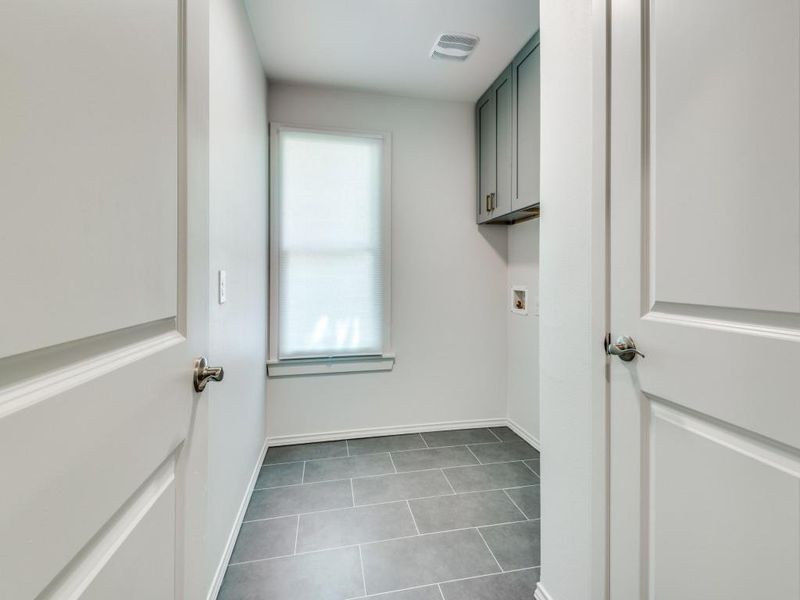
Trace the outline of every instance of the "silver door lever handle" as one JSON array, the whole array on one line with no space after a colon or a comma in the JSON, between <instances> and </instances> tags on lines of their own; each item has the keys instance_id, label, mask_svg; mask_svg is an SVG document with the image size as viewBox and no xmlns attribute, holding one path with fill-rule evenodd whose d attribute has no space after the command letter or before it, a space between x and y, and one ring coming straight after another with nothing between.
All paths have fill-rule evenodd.
<instances>
[{"instance_id":1,"label":"silver door lever handle","mask_svg":"<svg viewBox=\"0 0 800 600\"><path fill-rule=\"evenodd\" d=\"M222 381L224 377L224 371L222 367L208 367L206 357L200 357L195 359L193 375L194 390L201 393L205 388L209 380L218 381Z\"/></svg>"},{"instance_id":2,"label":"silver door lever handle","mask_svg":"<svg viewBox=\"0 0 800 600\"><path fill-rule=\"evenodd\" d=\"M625 336L618 337L615 343L611 344L610 335L606 339L605 345L606 353L612 356L617 356L623 361L628 362L633 360L637 355L645 358L644 354L638 351L632 338Z\"/></svg>"}]
</instances>

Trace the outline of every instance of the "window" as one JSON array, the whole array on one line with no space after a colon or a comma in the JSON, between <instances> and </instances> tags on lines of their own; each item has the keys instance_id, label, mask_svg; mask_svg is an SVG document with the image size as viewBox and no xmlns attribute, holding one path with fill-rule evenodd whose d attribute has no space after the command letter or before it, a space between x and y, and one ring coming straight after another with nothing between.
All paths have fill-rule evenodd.
<instances>
[{"instance_id":1,"label":"window","mask_svg":"<svg viewBox=\"0 0 800 600\"><path fill-rule=\"evenodd\" d=\"M389 179L389 135L315 130L272 124L271 219L271 304L270 375L392 368L389 350Z\"/></svg>"}]
</instances>

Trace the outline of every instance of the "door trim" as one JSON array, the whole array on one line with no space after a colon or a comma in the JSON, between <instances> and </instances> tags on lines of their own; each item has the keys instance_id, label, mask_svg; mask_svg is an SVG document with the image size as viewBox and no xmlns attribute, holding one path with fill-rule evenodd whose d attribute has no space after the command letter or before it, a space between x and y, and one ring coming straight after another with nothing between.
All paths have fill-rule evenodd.
<instances>
[{"instance_id":1,"label":"door trim","mask_svg":"<svg viewBox=\"0 0 800 600\"><path fill-rule=\"evenodd\" d=\"M610 550L609 507L610 423L609 418L610 388L607 375L608 361L603 344L610 323L609 254L609 139L608 134L610 114L610 26L611 0L586 0L591 7L592 47L591 51L592 119L592 180L589 207L589 219L591 255L587 259L590 265L589 295L590 299L590 325L585 338L585 355L591 367L591 381L588 400L591 428L591 459L589 489L591 513L590 518L590 573L575 573L576 577L587 579L588 596L594 600L609 600L610 577L609 560ZM541 35L543 81L547 70L547 29ZM538 600L552 600L553 596L548 593L540 579L534 596ZM548 548L545 544L542 549L542 574L547 577ZM540 435L545 445L548 433L544 429ZM546 531L542 539L546 541L551 534ZM547 496L547 485L542 492Z\"/></svg>"},{"instance_id":2,"label":"door trim","mask_svg":"<svg viewBox=\"0 0 800 600\"><path fill-rule=\"evenodd\" d=\"M608 133L610 126L610 28L611 0L592 0L593 150L593 177L590 222L593 249L591 267L592 328L590 335L592 345L592 469L591 496L592 516L590 589L592 598L608 600L610 596L610 425L609 411L611 392L608 375L608 359L602 344L610 325L610 162L610 141Z\"/></svg>"}]
</instances>

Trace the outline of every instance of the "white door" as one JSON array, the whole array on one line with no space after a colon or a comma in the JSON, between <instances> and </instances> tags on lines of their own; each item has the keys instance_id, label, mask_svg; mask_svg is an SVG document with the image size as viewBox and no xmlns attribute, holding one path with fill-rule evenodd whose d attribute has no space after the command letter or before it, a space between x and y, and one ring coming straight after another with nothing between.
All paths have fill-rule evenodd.
<instances>
[{"instance_id":1,"label":"white door","mask_svg":"<svg viewBox=\"0 0 800 600\"><path fill-rule=\"evenodd\" d=\"M207 336L207 211L205 126L207 8L200 2L149 0L4 0L0 5L0 379L0 598L18 600L33 598L166 599L185 597L183 578L192 555L190 523L200 511L194 503L187 445L200 398L192 391L192 359L203 352Z\"/></svg>"},{"instance_id":2,"label":"white door","mask_svg":"<svg viewBox=\"0 0 800 600\"><path fill-rule=\"evenodd\" d=\"M646 357L627 362L610 358L610 588L612 600L728 600L735 598L800 599L800 0L617 0L611 2L610 57L610 316L612 336L629 335Z\"/></svg>"}]
</instances>

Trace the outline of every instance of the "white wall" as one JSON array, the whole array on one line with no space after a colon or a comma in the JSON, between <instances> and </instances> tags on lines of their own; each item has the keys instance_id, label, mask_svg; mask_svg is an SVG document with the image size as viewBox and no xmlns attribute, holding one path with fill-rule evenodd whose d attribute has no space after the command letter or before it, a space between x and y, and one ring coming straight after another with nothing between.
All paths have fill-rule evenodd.
<instances>
[{"instance_id":1,"label":"white wall","mask_svg":"<svg viewBox=\"0 0 800 600\"><path fill-rule=\"evenodd\" d=\"M397 426L418 426L443 422L504 418L506 414L506 227L498 226L476 227L474 211L476 172L473 104L403 98L375 94L273 83L270 87L269 121L392 132L392 341L397 360L392 372L329 375L270 379L268 385L268 438Z\"/></svg>"},{"instance_id":2,"label":"white wall","mask_svg":"<svg viewBox=\"0 0 800 600\"><path fill-rule=\"evenodd\" d=\"M602 545L598 553L593 534L598 531L593 502L594 455L596 435L593 412L600 403L594 396L605 359L602 353L602 329L598 330L603 304L598 290L596 259L602 255L603 241L597 237L593 173L593 28L591 0L563 0L541 4L542 83L541 188L544 215L541 221L540 330L541 360L542 504L542 586L552 600L591 600L603 598L603 588L593 579L595 562L602 559Z\"/></svg>"},{"instance_id":3,"label":"white wall","mask_svg":"<svg viewBox=\"0 0 800 600\"><path fill-rule=\"evenodd\" d=\"M508 232L508 274L506 290L509 307L507 311L507 405L508 417L518 429L525 433L529 440L540 441L539 412L539 240L540 220L535 219L510 226ZM511 288L516 285L528 287L528 315L522 315L510 312Z\"/></svg>"},{"instance_id":4,"label":"white wall","mask_svg":"<svg viewBox=\"0 0 800 600\"><path fill-rule=\"evenodd\" d=\"M209 362L213 365L224 365L225 381L207 387L209 411L208 539L210 572L218 569L265 439L266 333L267 249L267 93L266 82L241 0L217 0L210 3L210 256L211 282ZM216 291L217 273L221 268L227 271L227 303L218 305Z\"/></svg>"}]
</instances>

